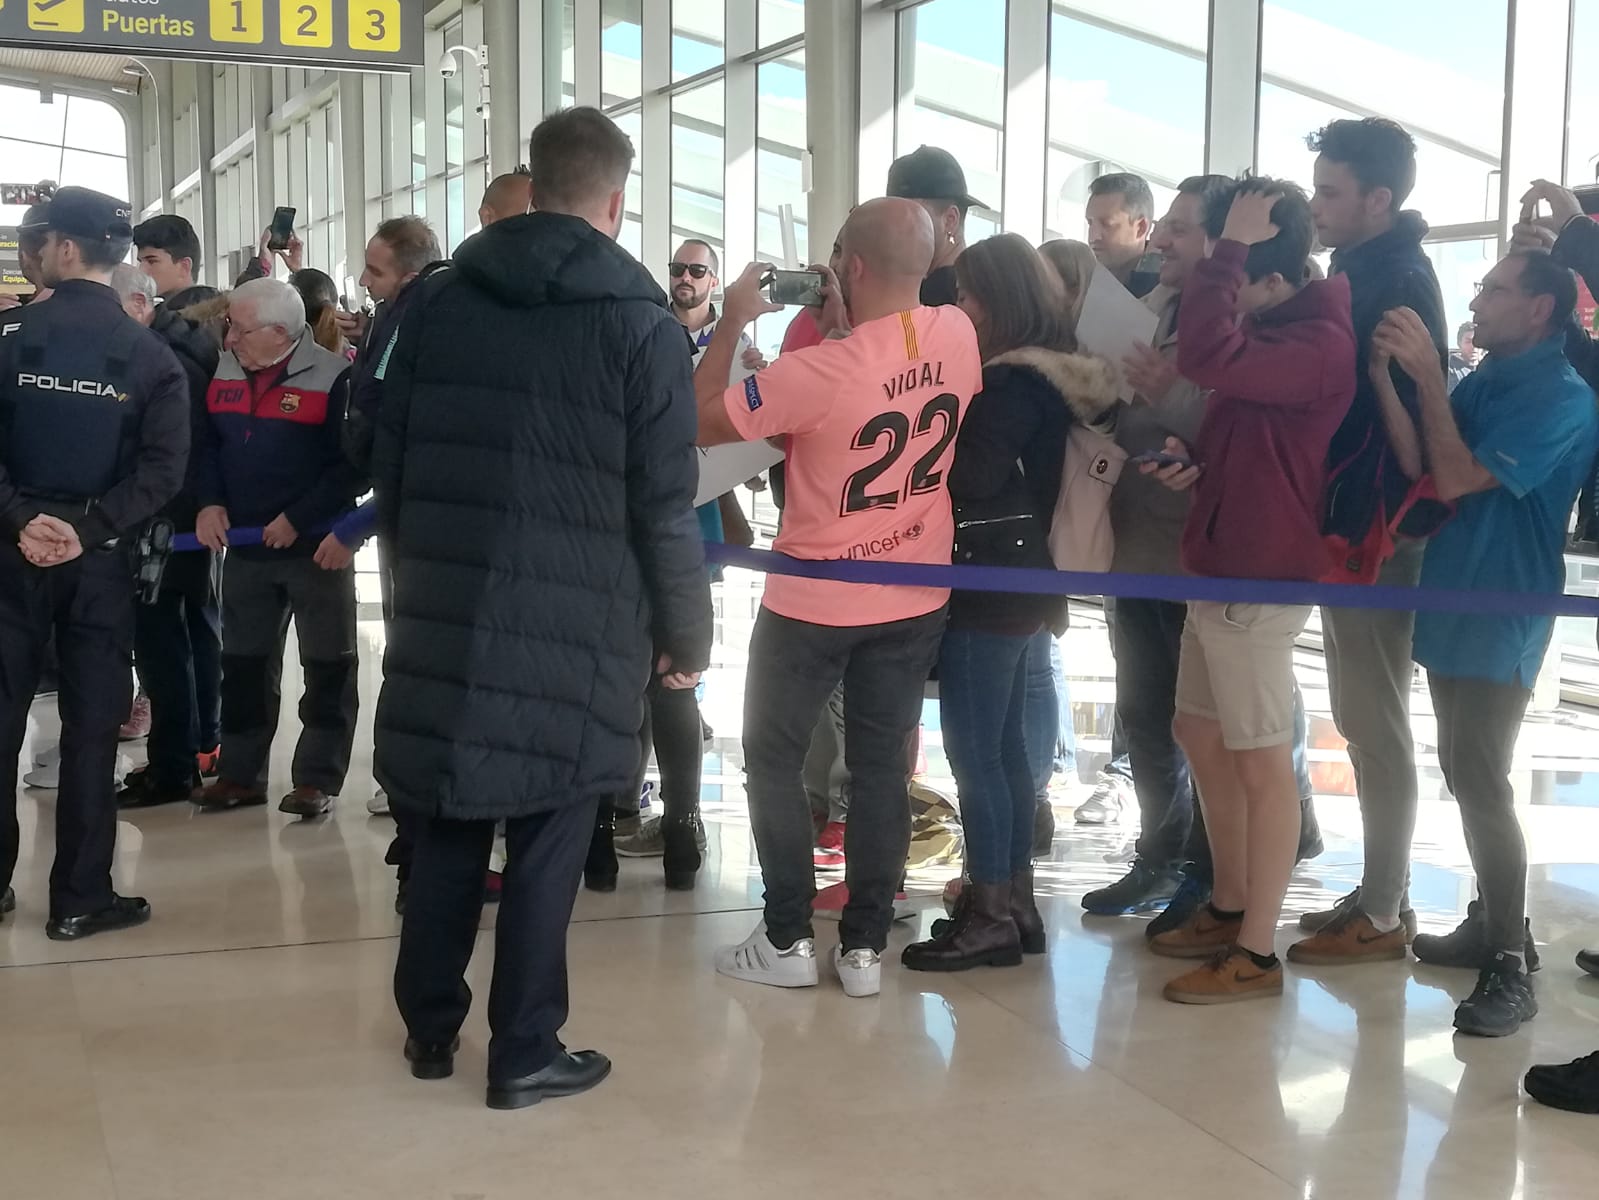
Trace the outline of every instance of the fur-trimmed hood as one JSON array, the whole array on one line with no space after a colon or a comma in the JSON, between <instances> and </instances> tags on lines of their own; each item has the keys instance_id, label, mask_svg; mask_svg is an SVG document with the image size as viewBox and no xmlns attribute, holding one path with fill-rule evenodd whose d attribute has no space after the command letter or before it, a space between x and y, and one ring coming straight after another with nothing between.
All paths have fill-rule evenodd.
<instances>
[{"instance_id":1,"label":"fur-trimmed hood","mask_svg":"<svg viewBox=\"0 0 1599 1200\"><path fill-rule=\"evenodd\" d=\"M995 356L984 365L985 383L989 372L1007 368L1028 370L1043 378L1060 397L1075 419L1085 425L1102 424L1113 415L1117 402L1117 388L1115 374L1109 363L1099 357L1082 353L1066 353L1038 347L1026 347Z\"/></svg>"}]
</instances>

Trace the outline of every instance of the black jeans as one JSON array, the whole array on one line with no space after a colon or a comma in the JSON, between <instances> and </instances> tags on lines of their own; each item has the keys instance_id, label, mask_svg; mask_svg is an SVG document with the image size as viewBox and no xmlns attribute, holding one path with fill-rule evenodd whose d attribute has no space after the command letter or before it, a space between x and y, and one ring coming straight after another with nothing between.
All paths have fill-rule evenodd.
<instances>
[{"instance_id":1,"label":"black jeans","mask_svg":"<svg viewBox=\"0 0 1599 1200\"><path fill-rule=\"evenodd\" d=\"M502 1083L542 1070L564 1049L558 1035L569 1013L566 937L599 802L592 798L562 808L506 821L507 861L495 931L495 952L488 1016L492 1036L488 1050L488 1078ZM394 981L396 1002L409 1034L421 1042L449 1044L459 1032L471 1007L472 993L465 981L484 905L484 881L497 825L494 820L458 821L432 817L415 821L416 842Z\"/></svg>"},{"instance_id":2,"label":"black jeans","mask_svg":"<svg viewBox=\"0 0 1599 1200\"><path fill-rule=\"evenodd\" d=\"M271 746L280 720L282 666L289 620L294 619L305 686L298 710L302 728L292 766L293 785L315 787L332 796L340 793L349 765L358 711L355 583L353 570L325 571L305 555L245 556L235 553L226 558L224 570L224 668L222 694L222 754L219 773L224 780L248 787L266 787Z\"/></svg>"},{"instance_id":3,"label":"black jeans","mask_svg":"<svg viewBox=\"0 0 1599 1200\"><path fill-rule=\"evenodd\" d=\"M139 678L149 698L152 713L147 753L151 778L158 786L175 788L190 785L196 778L196 755L216 749L220 741L222 649L221 615L215 596L163 589L153 604L136 606L135 651Z\"/></svg>"},{"instance_id":4,"label":"black jeans","mask_svg":"<svg viewBox=\"0 0 1599 1200\"><path fill-rule=\"evenodd\" d=\"M17 806L18 762L48 640L53 630L60 670L58 704L62 723L60 785L55 804L56 855L50 878L50 919L87 915L110 906L112 898L111 872L116 838L115 768L118 730L129 711L135 598L132 567L123 548L94 550L69 563L43 570L27 563L14 541L0 539L0 891L11 884L19 850Z\"/></svg>"},{"instance_id":5,"label":"black jeans","mask_svg":"<svg viewBox=\"0 0 1599 1200\"><path fill-rule=\"evenodd\" d=\"M640 747L639 762L631 789L612 799L611 807L620 814L636 814L652 746L661 778L660 792L665 816L685 818L698 811L703 767L704 741L699 704L693 688L677 690L665 688L656 677L647 690L643 724L639 735Z\"/></svg>"},{"instance_id":6,"label":"black jeans","mask_svg":"<svg viewBox=\"0 0 1599 1200\"><path fill-rule=\"evenodd\" d=\"M770 940L780 949L810 935L815 886L812 821L802 773L812 733L828 697L841 681L845 691L846 756L853 783L846 834L848 902L841 917L840 938L844 951L861 948L883 951L893 919L893 900L904 872L911 831L905 748L920 719L926 682L938 652L946 620L946 609L903 621L855 627L824 626L788 619L763 608L757 618L750 646L744 710L744 745L752 829L765 883L765 921Z\"/></svg>"},{"instance_id":7,"label":"black jeans","mask_svg":"<svg viewBox=\"0 0 1599 1200\"><path fill-rule=\"evenodd\" d=\"M1186 614L1186 604L1155 600L1119 598L1115 609L1116 716L1124 729L1141 818L1141 833L1135 848L1139 857L1154 866L1172 866L1184 860L1195 818L1194 794L1186 760L1172 733L1181 640Z\"/></svg>"},{"instance_id":8,"label":"black jeans","mask_svg":"<svg viewBox=\"0 0 1599 1200\"><path fill-rule=\"evenodd\" d=\"M1439 761L1445 780L1456 799L1484 913L1488 950L1524 954L1527 857L1524 837L1514 806L1514 792L1509 778L1517 737L1533 692L1519 685L1445 676L1429 670L1428 680L1437 719Z\"/></svg>"}]
</instances>

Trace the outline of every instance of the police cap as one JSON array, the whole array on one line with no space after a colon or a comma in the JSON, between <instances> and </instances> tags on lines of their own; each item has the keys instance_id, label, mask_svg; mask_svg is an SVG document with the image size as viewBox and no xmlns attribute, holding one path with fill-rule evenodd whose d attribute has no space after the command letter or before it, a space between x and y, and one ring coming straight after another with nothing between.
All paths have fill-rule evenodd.
<instances>
[{"instance_id":1,"label":"police cap","mask_svg":"<svg viewBox=\"0 0 1599 1200\"><path fill-rule=\"evenodd\" d=\"M131 207L128 202L88 189L76 187L63 187L58 190L46 205L36 206L46 210L41 219L27 222L20 228L31 230L48 231L88 241L113 242L127 242L132 240ZM29 210L28 217L35 217L35 210Z\"/></svg>"}]
</instances>

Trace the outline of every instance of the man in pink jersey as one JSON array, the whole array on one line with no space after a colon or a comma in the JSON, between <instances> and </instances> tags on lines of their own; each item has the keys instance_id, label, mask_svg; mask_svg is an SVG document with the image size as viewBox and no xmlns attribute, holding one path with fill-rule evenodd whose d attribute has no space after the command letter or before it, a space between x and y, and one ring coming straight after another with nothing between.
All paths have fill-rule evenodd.
<instances>
[{"instance_id":1,"label":"man in pink jersey","mask_svg":"<svg viewBox=\"0 0 1599 1200\"><path fill-rule=\"evenodd\" d=\"M802 559L949 563L955 527L945 483L960 419L982 380L974 327L958 308L922 308L918 293L934 256L932 221L916 202L884 197L854 209L838 238L828 282L829 304L844 303L854 324L850 334L781 357L764 372L724 391L715 384L732 362L740 328L771 308L759 293L762 265L751 266L725 294L724 315L696 376L700 445L787 436L787 501L776 549ZM925 681L938 652L946 617L947 589L851 584L771 575L750 646L745 698L744 743L751 822L765 882L765 919L746 942L718 953L717 970L731 978L783 987L815 986L818 977L811 921L815 889L811 818L801 772L812 729L829 695L841 681L846 689L845 744L854 789L846 837L848 892L833 962L849 996L874 996L911 834L903 751L920 715Z\"/></svg>"}]
</instances>

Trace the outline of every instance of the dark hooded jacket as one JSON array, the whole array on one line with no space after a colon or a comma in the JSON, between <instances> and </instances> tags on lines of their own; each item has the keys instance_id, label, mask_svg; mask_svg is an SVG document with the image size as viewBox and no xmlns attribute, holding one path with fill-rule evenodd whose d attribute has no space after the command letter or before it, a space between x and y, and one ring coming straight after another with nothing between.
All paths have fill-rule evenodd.
<instances>
[{"instance_id":1,"label":"dark hooded jacket","mask_svg":"<svg viewBox=\"0 0 1599 1200\"><path fill-rule=\"evenodd\" d=\"M1328 465L1331 471L1323 530L1357 542L1365 537L1376 519L1388 520L1397 511L1411 485L1392 455L1377 394L1367 371L1372 337L1387 311L1404 306L1416 312L1432 336L1442 369L1447 359L1449 340L1441 294L1434 269L1421 246L1430 227L1418 212L1403 211L1389 231L1360 245L1335 251L1331 258L1332 275L1347 278L1356 348L1354 399L1329 448ZM1415 384L1396 364L1391 371L1398 395L1414 420L1420 421Z\"/></svg>"},{"instance_id":2,"label":"dark hooded jacket","mask_svg":"<svg viewBox=\"0 0 1599 1200\"><path fill-rule=\"evenodd\" d=\"M191 447L201 447L208 433L207 392L218 365L221 347L211 332L165 303L156 309L150 328L168 344L183 371L189 388ZM162 580L162 588L205 599L210 593L213 554L206 551L173 555L168 561ZM191 453L182 490L164 509L162 514L172 521L175 532L193 532L198 511L197 483L201 454Z\"/></svg>"},{"instance_id":3,"label":"dark hooded jacket","mask_svg":"<svg viewBox=\"0 0 1599 1200\"><path fill-rule=\"evenodd\" d=\"M713 636L709 586L693 502L697 486L696 415L688 344L659 287L627 253L579 218L539 212L497 222L460 247L453 266L419 282L388 363L373 453L380 536L393 553L394 607L376 722L376 773L395 805L456 820L526 816L625 789L635 777L644 693L656 654L667 654L677 670L699 670L707 664Z\"/></svg>"},{"instance_id":4,"label":"dark hooded jacket","mask_svg":"<svg viewBox=\"0 0 1599 1200\"><path fill-rule=\"evenodd\" d=\"M984 365L982 392L975 396L960 427L947 487L957 511L969 506L990 513L1031 513L1047 536L1061 488L1067 439L1072 424L1099 426L1116 404L1115 380L1107 364L1092 357L1027 346L995 357ZM1066 617L1066 598L1040 595L955 591L950 604L950 627L1029 636L1045 625L1060 629ZM975 560L971 565L1014 565Z\"/></svg>"}]
</instances>

